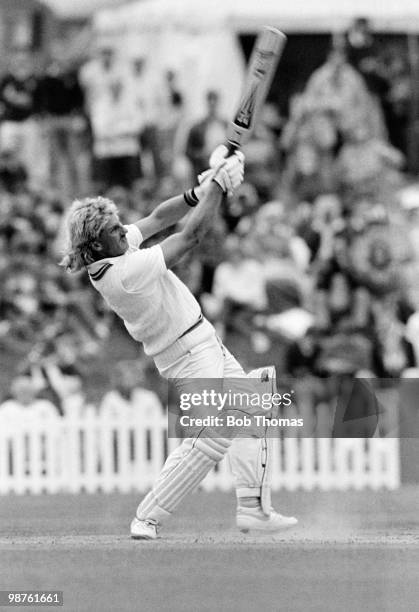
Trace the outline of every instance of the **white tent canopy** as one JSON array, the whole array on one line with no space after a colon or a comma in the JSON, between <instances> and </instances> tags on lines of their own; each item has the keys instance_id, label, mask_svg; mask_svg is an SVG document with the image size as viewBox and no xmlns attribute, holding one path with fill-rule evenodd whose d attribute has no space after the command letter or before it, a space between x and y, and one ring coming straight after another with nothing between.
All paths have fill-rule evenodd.
<instances>
[{"instance_id":1,"label":"white tent canopy","mask_svg":"<svg viewBox=\"0 0 419 612\"><path fill-rule=\"evenodd\" d=\"M360 16L369 18L375 30L392 32L419 31L419 0L295 0L291 2L283 0L209 0L140 0L118 8L101 11L97 16L96 22L101 28L111 27L115 28L128 24L142 30L149 28L164 28L168 23L175 27L206 29L223 24L237 31L253 31L264 24L274 25L287 32L300 32L331 31L345 28L352 19Z\"/></svg>"},{"instance_id":2,"label":"white tent canopy","mask_svg":"<svg viewBox=\"0 0 419 612\"><path fill-rule=\"evenodd\" d=\"M111 45L119 51L120 56L128 59L142 56L147 60L148 69L156 74L162 74L167 68L176 71L178 83L185 94L186 111L191 121L204 113L205 92L211 89L217 90L221 95L221 111L226 116L231 116L241 88L245 66L245 60L238 40L225 20L221 11L222 3L217 1L210 5L206 5L208 16L202 13L202 6L199 1L173 2L169 0L146 0L110 10L101 11L96 16L94 23L98 45Z\"/></svg>"},{"instance_id":3,"label":"white tent canopy","mask_svg":"<svg viewBox=\"0 0 419 612\"><path fill-rule=\"evenodd\" d=\"M345 29L354 17L360 16L369 18L374 29L388 32L419 31L419 0L296 0L290 1L279 0L141 0L121 6L100 11L95 16L94 27L99 45L111 45L118 49L122 56L129 58L141 56L147 59L149 68L156 71L172 68L176 71L183 91L187 92L188 107L187 112L192 118L202 114L205 90L216 89L222 93L222 109L226 116L230 116L236 103L244 72L244 58L236 33L256 32L263 24L274 25L287 33L296 32L332 32Z\"/></svg>"},{"instance_id":4,"label":"white tent canopy","mask_svg":"<svg viewBox=\"0 0 419 612\"><path fill-rule=\"evenodd\" d=\"M124 0L46 0L42 0L44 4L47 4L60 18L69 19L74 19L86 18L92 15L96 11L112 5L116 6L124 3Z\"/></svg>"},{"instance_id":5,"label":"white tent canopy","mask_svg":"<svg viewBox=\"0 0 419 612\"><path fill-rule=\"evenodd\" d=\"M419 29L419 2L415 0L293 0L289 2L278 0L227 0L225 4L232 23L239 30L249 30L266 23L274 25L287 32L300 32L331 31L346 28L352 19L359 17L368 17L371 21L374 29L382 31L405 31L411 28Z\"/></svg>"}]
</instances>

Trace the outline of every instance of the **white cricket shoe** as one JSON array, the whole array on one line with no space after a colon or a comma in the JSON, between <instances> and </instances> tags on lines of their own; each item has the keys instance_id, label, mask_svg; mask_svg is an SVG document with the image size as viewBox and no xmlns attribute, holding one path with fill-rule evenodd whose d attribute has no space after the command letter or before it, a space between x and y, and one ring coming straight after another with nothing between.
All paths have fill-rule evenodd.
<instances>
[{"instance_id":1,"label":"white cricket shoe","mask_svg":"<svg viewBox=\"0 0 419 612\"><path fill-rule=\"evenodd\" d=\"M260 508L242 508L237 509L236 522L237 526L242 532L246 533L251 530L267 533L275 533L292 527L296 525L299 521L294 517L283 516L272 509L269 516L265 515Z\"/></svg>"},{"instance_id":2,"label":"white cricket shoe","mask_svg":"<svg viewBox=\"0 0 419 612\"><path fill-rule=\"evenodd\" d=\"M147 540L153 540L157 538L157 522L152 519L141 520L136 517L131 521L130 531L132 539Z\"/></svg>"}]
</instances>

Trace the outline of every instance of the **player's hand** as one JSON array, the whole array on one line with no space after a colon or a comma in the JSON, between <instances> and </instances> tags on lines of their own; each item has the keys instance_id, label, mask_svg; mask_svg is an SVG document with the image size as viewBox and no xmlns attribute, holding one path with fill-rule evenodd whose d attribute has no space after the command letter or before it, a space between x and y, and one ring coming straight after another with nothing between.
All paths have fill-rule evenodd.
<instances>
[{"instance_id":1,"label":"player's hand","mask_svg":"<svg viewBox=\"0 0 419 612\"><path fill-rule=\"evenodd\" d=\"M209 161L209 164L210 168L214 169L218 167L223 160L227 157L228 153L228 149L226 145L222 144L217 146L211 154Z\"/></svg>"},{"instance_id":2,"label":"player's hand","mask_svg":"<svg viewBox=\"0 0 419 612\"><path fill-rule=\"evenodd\" d=\"M200 200L208 189L210 185L215 173L215 169L208 169L203 172L199 174L197 178L198 180L198 185L194 187L195 193L199 200Z\"/></svg>"},{"instance_id":3,"label":"player's hand","mask_svg":"<svg viewBox=\"0 0 419 612\"><path fill-rule=\"evenodd\" d=\"M199 174L197 178L198 179L198 183L201 187L202 186L208 185L211 181L215 173L215 170L210 168L206 170Z\"/></svg>"},{"instance_id":4,"label":"player's hand","mask_svg":"<svg viewBox=\"0 0 419 612\"><path fill-rule=\"evenodd\" d=\"M223 160L215 170L212 180L216 182L221 188L225 194L231 195L242 183L244 179L244 162L245 158L243 153L240 151L236 151L233 155Z\"/></svg>"}]
</instances>

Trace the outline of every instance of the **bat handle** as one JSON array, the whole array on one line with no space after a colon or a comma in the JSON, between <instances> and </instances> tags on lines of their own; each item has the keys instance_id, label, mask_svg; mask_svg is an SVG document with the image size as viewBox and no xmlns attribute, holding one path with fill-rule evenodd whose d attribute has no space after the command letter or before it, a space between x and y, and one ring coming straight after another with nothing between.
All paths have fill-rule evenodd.
<instances>
[{"instance_id":1,"label":"bat handle","mask_svg":"<svg viewBox=\"0 0 419 612\"><path fill-rule=\"evenodd\" d=\"M228 157L235 153L239 148L240 147L236 144L229 142L227 142L227 157Z\"/></svg>"}]
</instances>

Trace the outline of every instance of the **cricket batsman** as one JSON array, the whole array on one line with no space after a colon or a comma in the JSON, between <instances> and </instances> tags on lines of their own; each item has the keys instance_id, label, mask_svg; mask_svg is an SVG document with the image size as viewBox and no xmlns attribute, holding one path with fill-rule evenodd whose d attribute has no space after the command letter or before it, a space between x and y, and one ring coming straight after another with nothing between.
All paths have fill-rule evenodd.
<instances>
[{"instance_id":1,"label":"cricket batsman","mask_svg":"<svg viewBox=\"0 0 419 612\"><path fill-rule=\"evenodd\" d=\"M214 328L203 316L199 304L189 290L170 269L186 254L199 243L216 216L224 195L233 192L242 183L244 175L244 157L240 150L229 156L223 144L215 150L210 159L210 167L199 185L160 204L150 215L131 225L122 225L115 204L109 199L98 197L74 201L66 218L67 244L62 264L68 272L76 272L85 268L95 289L99 291L110 308L122 319L129 334L137 341L143 343L145 353L152 357L161 375L167 379L175 379L180 388L192 379L239 379L243 381L243 389L254 390L254 382L218 338ZM158 527L168 519L183 499L196 488L212 468L229 452L237 499L236 523L240 530L273 533L297 524L296 518L283 516L272 509L270 497L270 446L266 437L240 437L228 436L204 427L195 436L186 438L169 456L152 489L140 503L131 525L131 536L136 539L155 540ZM143 241L182 219L188 213L183 228L150 248L140 248ZM274 369L270 368L270 379L274 385Z\"/></svg>"}]
</instances>

